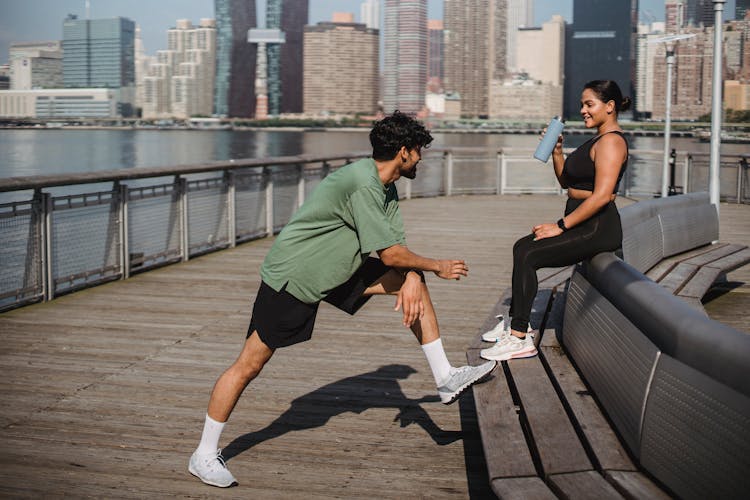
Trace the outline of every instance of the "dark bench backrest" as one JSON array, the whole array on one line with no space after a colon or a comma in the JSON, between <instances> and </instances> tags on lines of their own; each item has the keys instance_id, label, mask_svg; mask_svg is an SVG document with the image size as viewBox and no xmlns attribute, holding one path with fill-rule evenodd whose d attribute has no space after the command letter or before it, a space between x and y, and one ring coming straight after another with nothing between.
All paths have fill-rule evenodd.
<instances>
[{"instance_id":1,"label":"dark bench backrest","mask_svg":"<svg viewBox=\"0 0 750 500\"><path fill-rule=\"evenodd\" d=\"M750 336L708 318L611 253L597 255L578 269L571 280L567 297L562 342L581 371L628 447L644 468L682 498L740 498L750 492Z\"/></svg>"},{"instance_id":2,"label":"dark bench backrest","mask_svg":"<svg viewBox=\"0 0 750 500\"><path fill-rule=\"evenodd\" d=\"M708 192L697 192L688 194L642 201L620 209L623 231L623 260L643 273L665 258L719 240L719 222L715 207L710 204Z\"/></svg>"}]
</instances>

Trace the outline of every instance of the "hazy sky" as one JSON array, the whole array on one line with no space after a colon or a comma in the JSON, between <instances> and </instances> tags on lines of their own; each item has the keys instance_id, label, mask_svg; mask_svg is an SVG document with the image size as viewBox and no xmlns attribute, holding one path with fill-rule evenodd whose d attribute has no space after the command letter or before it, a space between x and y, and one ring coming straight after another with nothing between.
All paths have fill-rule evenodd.
<instances>
[{"instance_id":1,"label":"hazy sky","mask_svg":"<svg viewBox=\"0 0 750 500\"><path fill-rule=\"evenodd\" d=\"M91 0L91 18L103 18L120 16L130 18L140 26L145 49L148 54L153 54L158 50L167 48L166 30L174 25L176 19L185 18L197 23L201 17L214 18L214 0ZM85 18L85 0L0 0L0 64L7 62L9 45L14 41L61 40L63 20L69 12ZM353 12L357 21L362 0L309 0L311 24L330 19L332 12ZM535 24L539 25L554 14L562 14L567 21L572 21L572 0L535 0ZM649 12L658 20L664 20L664 0L640 0L641 12ZM428 0L428 17L434 19L442 19L443 0ZM728 0L725 10L733 12L735 0ZM260 10L264 8L266 0L256 0Z\"/></svg>"}]
</instances>

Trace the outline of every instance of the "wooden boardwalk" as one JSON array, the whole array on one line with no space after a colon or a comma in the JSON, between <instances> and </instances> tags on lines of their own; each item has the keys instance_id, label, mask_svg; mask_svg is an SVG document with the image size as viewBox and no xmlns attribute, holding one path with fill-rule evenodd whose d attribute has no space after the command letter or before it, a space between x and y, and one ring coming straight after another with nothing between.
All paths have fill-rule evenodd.
<instances>
[{"instance_id":1,"label":"wooden boardwalk","mask_svg":"<svg viewBox=\"0 0 750 500\"><path fill-rule=\"evenodd\" d=\"M200 436L208 396L215 379L235 357L242 343L258 281L258 268L272 241L261 240L88 290L0 315L0 450L0 496L18 498L60 497L135 498L153 497L272 498L491 498L471 393L452 406L440 405L426 361L410 332L402 327L391 298L375 298L353 318L323 304L312 341L279 351L241 399L220 441L241 486L225 490L205 486L187 472L187 461ZM559 196L517 195L456 197L403 201L402 205L410 248L428 256L467 259L471 275L456 283L428 276L449 359L455 366L465 363L465 351L510 280L512 243L536 222L557 220L565 201ZM750 265L734 272L706 308L710 316L750 332ZM750 244L750 206L721 205L722 241Z\"/></svg>"}]
</instances>

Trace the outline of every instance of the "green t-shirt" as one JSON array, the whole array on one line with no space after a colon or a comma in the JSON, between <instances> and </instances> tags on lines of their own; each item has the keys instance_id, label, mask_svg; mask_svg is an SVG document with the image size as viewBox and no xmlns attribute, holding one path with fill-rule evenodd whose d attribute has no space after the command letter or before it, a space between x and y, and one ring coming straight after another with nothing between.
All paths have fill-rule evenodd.
<instances>
[{"instance_id":1,"label":"green t-shirt","mask_svg":"<svg viewBox=\"0 0 750 500\"><path fill-rule=\"evenodd\" d=\"M387 248L396 244L405 244L404 230L398 204L398 194L394 184L383 186L373 159L367 158L343 167L323 179L311 195L292 217L277 237L261 268L261 276L264 282L277 291L286 286L286 291L305 303L313 303L321 300L333 289L348 280L364 262L371 252Z\"/></svg>"}]
</instances>

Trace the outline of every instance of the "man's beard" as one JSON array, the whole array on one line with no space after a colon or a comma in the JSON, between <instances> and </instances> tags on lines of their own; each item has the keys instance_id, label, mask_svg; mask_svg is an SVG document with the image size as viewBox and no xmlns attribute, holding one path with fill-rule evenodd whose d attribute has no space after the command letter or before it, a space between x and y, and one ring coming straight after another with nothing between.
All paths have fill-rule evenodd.
<instances>
[{"instance_id":1,"label":"man's beard","mask_svg":"<svg viewBox=\"0 0 750 500\"><path fill-rule=\"evenodd\" d=\"M415 164L414 166L407 170L402 170L401 175L403 177L405 177L409 179L413 179L416 177L416 173L417 169Z\"/></svg>"}]
</instances>

